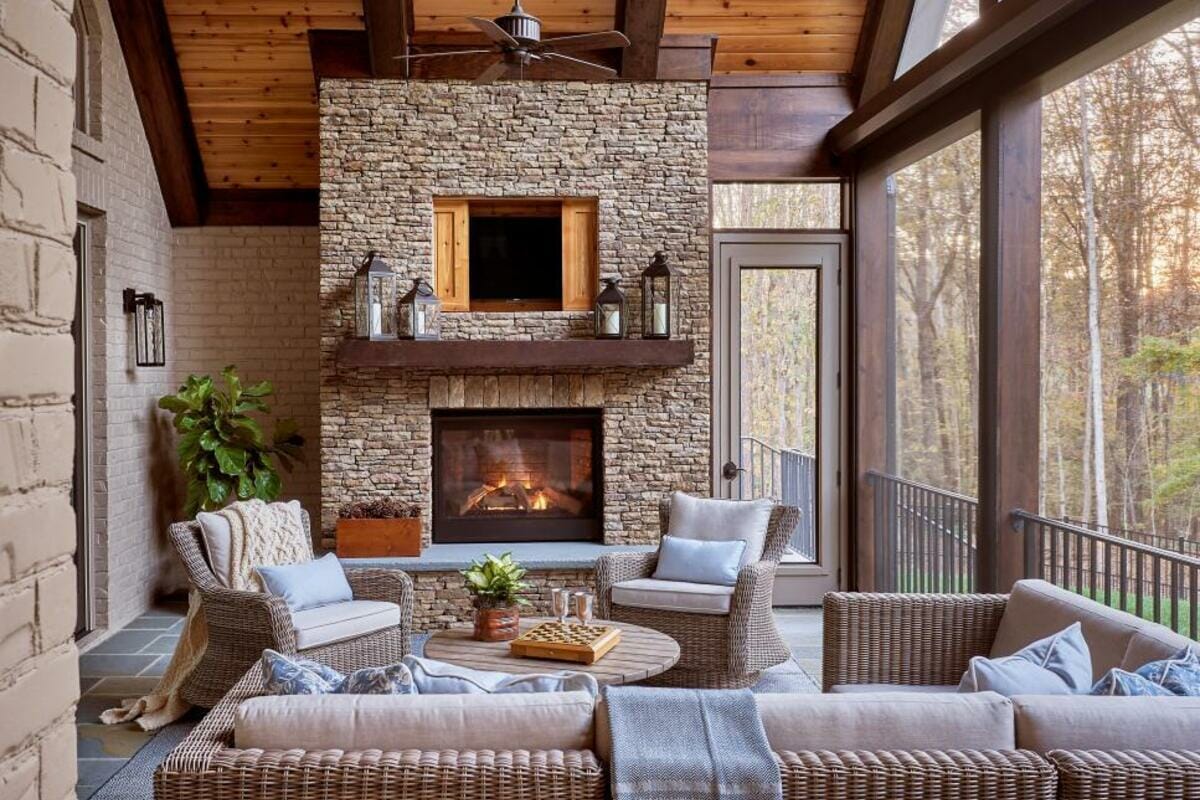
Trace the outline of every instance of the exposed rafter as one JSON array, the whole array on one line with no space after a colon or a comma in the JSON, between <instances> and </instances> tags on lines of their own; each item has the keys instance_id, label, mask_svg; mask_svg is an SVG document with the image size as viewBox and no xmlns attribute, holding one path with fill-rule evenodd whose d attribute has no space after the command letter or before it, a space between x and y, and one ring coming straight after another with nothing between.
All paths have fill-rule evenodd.
<instances>
[{"instance_id":1,"label":"exposed rafter","mask_svg":"<svg viewBox=\"0 0 1200 800\"><path fill-rule=\"evenodd\" d=\"M893 81L904 42L915 0L870 0L860 35L854 66L854 74L858 83L858 103L862 102L875 95Z\"/></svg>"},{"instance_id":2,"label":"exposed rafter","mask_svg":"<svg viewBox=\"0 0 1200 800\"><path fill-rule=\"evenodd\" d=\"M373 76L378 78L405 77L405 64L395 57L406 54L413 34L413 0L363 0L364 21L367 33L370 66Z\"/></svg>"},{"instance_id":3,"label":"exposed rafter","mask_svg":"<svg viewBox=\"0 0 1200 800\"><path fill-rule=\"evenodd\" d=\"M630 80L654 80L658 75L659 49L664 29L667 0L617 0L615 12L615 24L629 39L631 43L621 54L620 77Z\"/></svg>"},{"instance_id":4,"label":"exposed rafter","mask_svg":"<svg viewBox=\"0 0 1200 800\"><path fill-rule=\"evenodd\" d=\"M111 10L155 167L168 216L173 227L202 225L207 201L208 186L162 0L110 0Z\"/></svg>"}]
</instances>

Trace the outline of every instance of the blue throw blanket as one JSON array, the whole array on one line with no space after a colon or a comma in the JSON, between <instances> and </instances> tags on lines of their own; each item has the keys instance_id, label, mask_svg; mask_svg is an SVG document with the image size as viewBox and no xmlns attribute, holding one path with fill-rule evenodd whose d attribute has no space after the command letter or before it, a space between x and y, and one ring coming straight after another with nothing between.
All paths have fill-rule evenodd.
<instances>
[{"instance_id":1,"label":"blue throw blanket","mask_svg":"<svg viewBox=\"0 0 1200 800\"><path fill-rule=\"evenodd\" d=\"M782 787L778 765L768 743L753 696L749 690L708 690L613 687L605 691L612 736L611 777L614 800L782 800Z\"/></svg>"}]
</instances>

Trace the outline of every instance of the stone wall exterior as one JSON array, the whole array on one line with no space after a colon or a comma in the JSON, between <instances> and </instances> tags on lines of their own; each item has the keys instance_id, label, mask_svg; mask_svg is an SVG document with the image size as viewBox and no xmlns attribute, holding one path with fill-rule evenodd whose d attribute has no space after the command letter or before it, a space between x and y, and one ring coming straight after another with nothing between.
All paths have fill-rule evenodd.
<instances>
[{"instance_id":1,"label":"stone wall exterior","mask_svg":"<svg viewBox=\"0 0 1200 800\"><path fill-rule=\"evenodd\" d=\"M710 482L710 317L706 89L704 84L677 82L631 83L524 82L481 87L459 82L325 80L321 88L321 375L323 531L330 536L340 504L357 498L391 496L421 505L428 540L430 515L431 445L430 409L445 392L446 407L488 407L504 386L529 387L511 407L554 407L574 386L592 391L586 404L604 408L605 484L604 538L607 543L637 543L657 539L656 500L672 488L707 494ZM631 335L640 335L638 277L656 250L665 250L681 278L680 335L695 342L695 364L679 369L586 370L576 375L475 374L339 368L334 357L338 344L351 333L353 272L366 250L375 249L403 277L432 277L432 203L435 196L598 197L600 274L621 279L632 313ZM442 338L533 340L591 336L589 312L534 312L530 313L445 313Z\"/></svg>"},{"instance_id":2,"label":"stone wall exterior","mask_svg":"<svg viewBox=\"0 0 1200 800\"><path fill-rule=\"evenodd\" d=\"M458 623L470 623L473 619L473 610L470 597L464 587L463 577L456 571L408 572L414 584L413 630L417 632L447 628ZM532 570L525 577L531 588L525 596L531 605L520 610L523 615L551 616L550 592L554 587L574 590L594 591L594 572L589 569L556 569L552 570Z\"/></svg>"},{"instance_id":3,"label":"stone wall exterior","mask_svg":"<svg viewBox=\"0 0 1200 800\"><path fill-rule=\"evenodd\" d=\"M69 19L71 3L25 0L0 7L0 162L0 569L0 797L27 800L60 800L73 796L76 775L74 709L79 690L78 659L73 637L75 622L75 519L72 507L74 352L70 326L74 315L75 266L71 247L75 223L75 189L71 174L72 85L74 78L74 39Z\"/></svg>"}]
</instances>

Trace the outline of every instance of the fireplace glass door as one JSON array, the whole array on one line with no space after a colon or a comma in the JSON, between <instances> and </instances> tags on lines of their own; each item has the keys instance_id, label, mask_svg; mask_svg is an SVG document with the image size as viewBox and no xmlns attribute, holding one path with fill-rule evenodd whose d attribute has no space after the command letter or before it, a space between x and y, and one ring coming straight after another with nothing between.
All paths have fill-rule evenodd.
<instances>
[{"instance_id":1,"label":"fireplace glass door","mask_svg":"<svg viewBox=\"0 0 1200 800\"><path fill-rule=\"evenodd\" d=\"M473 412L441 411L433 417L433 465L434 489L433 540L438 543L601 540L602 493L600 411L565 411Z\"/></svg>"}]
</instances>

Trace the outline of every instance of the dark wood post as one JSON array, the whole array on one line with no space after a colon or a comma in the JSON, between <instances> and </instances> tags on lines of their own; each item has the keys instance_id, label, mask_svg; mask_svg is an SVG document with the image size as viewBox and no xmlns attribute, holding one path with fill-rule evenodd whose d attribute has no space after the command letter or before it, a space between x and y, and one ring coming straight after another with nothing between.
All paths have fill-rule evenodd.
<instances>
[{"instance_id":1,"label":"dark wood post","mask_svg":"<svg viewBox=\"0 0 1200 800\"><path fill-rule=\"evenodd\" d=\"M977 584L978 590L1007 592L1015 580L1024 577L1024 541L1011 525L1011 512L1018 508L1037 511L1039 484L1040 338L1041 138L1041 98L1033 87L989 98L982 112L979 403L979 507Z\"/></svg>"}]
</instances>

